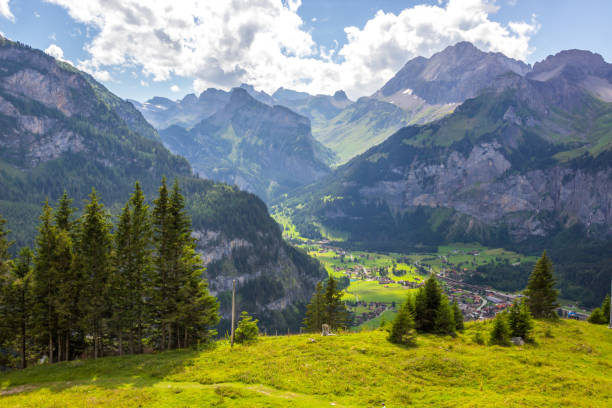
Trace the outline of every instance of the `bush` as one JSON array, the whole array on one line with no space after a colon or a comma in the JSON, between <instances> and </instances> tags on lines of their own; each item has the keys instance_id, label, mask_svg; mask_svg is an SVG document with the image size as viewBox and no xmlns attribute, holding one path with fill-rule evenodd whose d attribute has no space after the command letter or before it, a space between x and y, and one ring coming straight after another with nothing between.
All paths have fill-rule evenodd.
<instances>
[{"instance_id":1,"label":"bush","mask_svg":"<svg viewBox=\"0 0 612 408\"><path fill-rule=\"evenodd\" d=\"M482 345L485 343L485 340L483 336L480 332L476 332L473 337L473 341L477 344Z\"/></svg>"},{"instance_id":2,"label":"bush","mask_svg":"<svg viewBox=\"0 0 612 408\"><path fill-rule=\"evenodd\" d=\"M410 301L407 302L400 310L393 323L389 337L389 341L396 344L401 344L409 346L416 346L416 333L414 327L415 326L413 314L410 305Z\"/></svg>"},{"instance_id":3,"label":"bush","mask_svg":"<svg viewBox=\"0 0 612 408\"><path fill-rule=\"evenodd\" d=\"M257 339L259 332L258 325L257 327L258 319L253 320L251 316L249 316L247 312L243 311L241 315L240 321L236 329L235 334L235 343L246 343L255 341Z\"/></svg>"},{"instance_id":4,"label":"bush","mask_svg":"<svg viewBox=\"0 0 612 408\"><path fill-rule=\"evenodd\" d=\"M490 335L489 344L491 345L510 346L510 331L508 325L508 320L506 311L498 314L494 320L494 325L491 331Z\"/></svg>"},{"instance_id":5,"label":"bush","mask_svg":"<svg viewBox=\"0 0 612 408\"><path fill-rule=\"evenodd\" d=\"M606 324L607 322L601 309L599 308L595 308L592 312L588 319L588 322L594 324Z\"/></svg>"}]
</instances>

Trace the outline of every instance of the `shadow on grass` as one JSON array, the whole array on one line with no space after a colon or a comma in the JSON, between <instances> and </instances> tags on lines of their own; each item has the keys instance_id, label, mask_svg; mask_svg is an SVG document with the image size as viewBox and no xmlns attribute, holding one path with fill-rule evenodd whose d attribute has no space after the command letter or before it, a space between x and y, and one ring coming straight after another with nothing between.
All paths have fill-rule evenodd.
<instances>
[{"instance_id":1,"label":"shadow on grass","mask_svg":"<svg viewBox=\"0 0 612 408\"><path fill-rule=\"evenodd\" d=\"M115 389L119 387L149 387L169 377L182 373L186 367L193 365L196 357L207 350L198 351L190 349L147 354L103 357L96 360L77 360L36 366L21 370L16 370L0 375L0 396L31 393L43 387L53 392L62 392L70 388L88 385L102 388Z\"/></svg>"}]
</instances>

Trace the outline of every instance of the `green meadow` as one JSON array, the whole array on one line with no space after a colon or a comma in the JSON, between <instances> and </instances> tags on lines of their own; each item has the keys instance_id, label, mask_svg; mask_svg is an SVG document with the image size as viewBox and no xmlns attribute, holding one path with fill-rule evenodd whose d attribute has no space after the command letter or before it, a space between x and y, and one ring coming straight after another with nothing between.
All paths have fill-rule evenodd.
<instances>
[{"instance_id":1,"label":"green meadow","mask_svg":"<svg viewBox=\"0 0 612 408\"><path fill-rule=\"evenodd\" d=\"M0 375L0 407L9 407L235 407L379 407L384 403L389 407L425 406L448 407L612 407L612 331L603 326L565 320L554 323L538 321L535 330L536 343L532 345L505 347L479 345L473 340L477 331L487 338L492 322L468 323L465 331L454 338L420 335L417 348L406 348L388 343L384 330L379 330L325 337L313 334L259 338L255 344L230 347L225 340L206 350L162 352L158 354L102 358L97 360L75 361L35 367Z\"/></svg>"}]
</instances>

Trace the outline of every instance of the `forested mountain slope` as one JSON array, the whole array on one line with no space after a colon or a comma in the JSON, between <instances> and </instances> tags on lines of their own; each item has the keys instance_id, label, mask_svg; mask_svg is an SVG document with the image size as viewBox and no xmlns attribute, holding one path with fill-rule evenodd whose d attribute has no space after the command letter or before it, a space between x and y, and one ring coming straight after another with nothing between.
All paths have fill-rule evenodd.
<instances>
[{"instance_id":1,"label":"forested mountain slope","mask_svg":"<svg viewBox=\"0 0 612 408\"><path fill-rule=\"evenodd\" d=\"M53 205L65 190L79 205L94 186L110 211L117 212L129 197L135 181L139 180L148 199L152 199L163 175L180 182L199 242L199 247L207 263L211 290L220 295L222 312L227 313L226 280L233 276L239 278L239 307L257 315L264 325L282 328L299 326L297 311L308 299L321 272L320 267L305 255L284 243L277 225L269 216L265 205L258 197L229 186L194 177L186 160L169 152L158 140L158 135L131 104L120 99L84 73L39 51L2 38L0 46L0 214L7 219L12 239L18 241L14 248L32 243L43 201L48 198Z\"/></svg>"}]
</instances>

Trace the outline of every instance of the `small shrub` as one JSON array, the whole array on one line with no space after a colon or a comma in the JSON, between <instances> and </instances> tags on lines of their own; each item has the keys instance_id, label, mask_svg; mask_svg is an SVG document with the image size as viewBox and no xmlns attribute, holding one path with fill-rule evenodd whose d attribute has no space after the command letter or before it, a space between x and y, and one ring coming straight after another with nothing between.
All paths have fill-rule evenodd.
<instances>
[{"instance_id":1,"label":"small shrub","mask_svg":"<svg viewBox=\"0 0 612 408\"><path fill-rule=\"evenodd\" d=\"M477 344L482 345L484 345L485 341L484 336L480 333L482 332L476 332L473 337L473 341Z\"/></svg>"},{"instance_id":2,"label":"small shrub","mask_svg":"<svg viewBox=\"0 0 612 408\"><path fill-rule=\"evenodd\" d=\"M506 312L502 312L497 315L494 321L493 329L491 331L490 335L489 344L491 345L510 346L510 330L508 326L508 320Z\"/></svg>"},{"instance_id":3,"label":"small shrub","mask_svg":"<svg viewBox=\"0 0 612 408\"><path fill-rule=\"evenodd\" d=\"M235 334L235 342L240 343L247 343L255 341L257 339L259 332L257 324L258 320L257 319L253 320L251 316L249 316L247 312L243 311L241 315L240 321L236 329Z\"/></svg>"}]
</instances>

